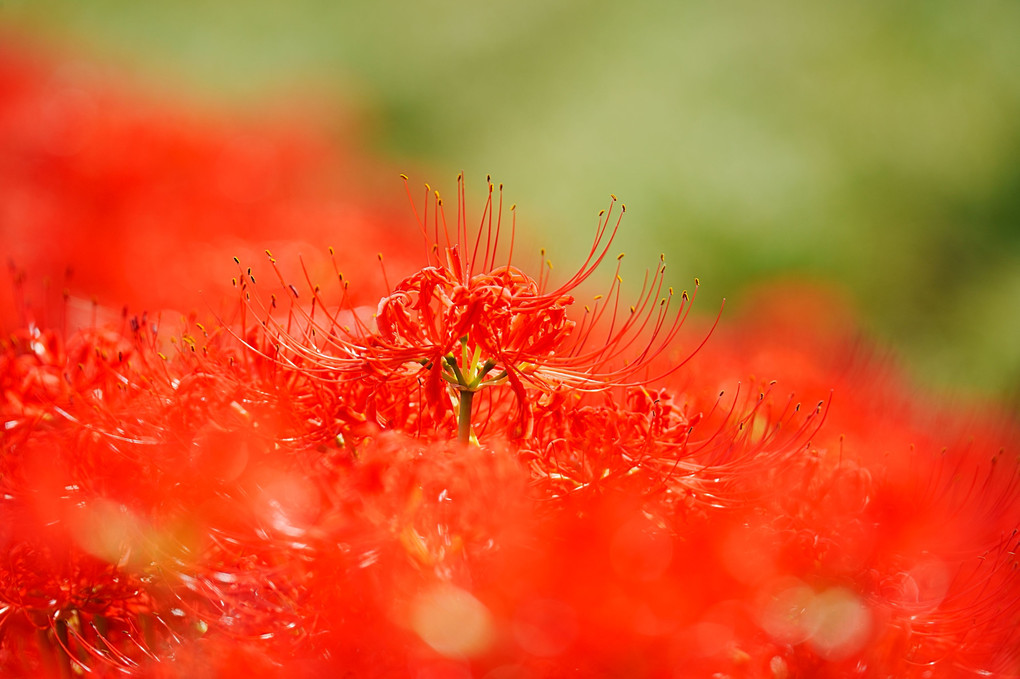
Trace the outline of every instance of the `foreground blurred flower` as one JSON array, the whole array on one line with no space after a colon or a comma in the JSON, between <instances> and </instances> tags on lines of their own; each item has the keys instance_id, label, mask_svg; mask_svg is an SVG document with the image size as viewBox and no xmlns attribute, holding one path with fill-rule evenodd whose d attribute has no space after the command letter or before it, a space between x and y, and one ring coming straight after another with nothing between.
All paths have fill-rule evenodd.
<instances>
[{"instance_id":1,"label":"foreground blurred flower","mask_svg":"<svg viewBox=\"0 0 1020 679\"><path fill-rule=\"evenodd\" d=\"M681 332L690 299L671 304L660 262L631 309L622 299L617 272L604 295L584 305L579 287L609 255L614 209L600 215L593 247L577 273L556 286L547 268L531 274L515 265L496 190L490 182L476 231L469 224L462 185L458 185L456 224L448 229L439 198L418 220L426 245L425 261L374 299L339 270L367 270L361 248L332 253L331 266L301 262L300 279L290 279L283 254L269 255L272 286L246 260L234 281L242 298L216 300L220 321L173 313L113 313L67 294L32 304L33 278L19 275L0 351L0 667L7 676L144 676L687 677L1014 676L1020 673L1020 580L1016 566L1020 515L1020 439L1015 422L988 412L969 415L924 403L897 384L893 369L852 351L843 328L824 330L836 305L802 285L757 299L751 316L725 323L702 349L708 329Z\"/></svg>"}]
</instances>

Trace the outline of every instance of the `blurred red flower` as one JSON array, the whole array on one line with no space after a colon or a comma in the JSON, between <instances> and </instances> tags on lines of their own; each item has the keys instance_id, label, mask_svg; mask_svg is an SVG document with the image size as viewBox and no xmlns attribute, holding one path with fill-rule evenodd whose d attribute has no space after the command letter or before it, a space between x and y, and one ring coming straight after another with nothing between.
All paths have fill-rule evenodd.
<instances>
[{"instance_id":1,"label":"blurred red flower","mask_svg":"<svg viewBox=\"0 0 1020 679\"><path fill-rule=\"evenodd\" d=\"M231 256L250 256L270 246L295 260L302 247L318 250L331 241L375 253L385 244L391 258L405 254L389 244L401 242L393 225L403 222L405 210L380 207L373 188L360 179L373 161L355 148L343 148L310 113L297 113L300 103L247 120L227 120L213 114L188 113L153 96L127 92L100 68L69 57L54 59L7 32L0 36L0 184L3 188L0 228L5 258L40 281L48 280L56 296L68 284L111 308L218 311L230 292ZM374 262L351 256L343 262L355 279L377 279ZM5 325L16 308L5 285L0 304Z\"/></svg>"}]
</instances>

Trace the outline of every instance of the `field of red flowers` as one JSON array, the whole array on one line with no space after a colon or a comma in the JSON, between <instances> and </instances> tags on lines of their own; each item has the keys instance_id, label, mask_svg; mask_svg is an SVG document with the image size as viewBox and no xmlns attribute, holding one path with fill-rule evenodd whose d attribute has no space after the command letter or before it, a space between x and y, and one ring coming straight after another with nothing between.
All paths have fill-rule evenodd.
<instances>
[{"instance_id":1,"label":"field of red flowers","mask_svg":"<svg viewBox=\"0 0 1020 679\"><path fill-rule=\"evenodd\" d=\"M964 408L920 397L859 334L835 295L797 284L761 291L748 312L707 324L689 314L698 282L681 290L658 261L634 295L615 271L622 205L613 197L594 223L591 249L576 272L562 272L520 248L513 210L498 184L463 179L439 192L412 178L389 193L357 185L357 166L374 161L296 121L235 124L155 104L92 75L66 71L33 52L0 47L0 233L12 275L0 294L0 668L5 676L534 678L541 677L1006 677L1020 675L1020 431L1014 418L989 406Z\"/></svg>"}]
</instances>

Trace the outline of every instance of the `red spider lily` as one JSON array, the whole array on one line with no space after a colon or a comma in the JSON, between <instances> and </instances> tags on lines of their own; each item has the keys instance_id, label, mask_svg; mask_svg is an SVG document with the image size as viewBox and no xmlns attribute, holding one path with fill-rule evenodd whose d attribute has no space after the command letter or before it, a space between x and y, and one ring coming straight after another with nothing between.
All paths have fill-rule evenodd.
<instances>
[{"instance_id":1,"label":"red spider lily","mask_svg":"<svg viewBox=\"0 0 1020 679\"><path fill-rule=\"evenodd\" d=\"M439 423L448 411L448 384L457 396L459 438L466 443L471 437L473 395L485 387L508 382L516 398L517 415L511 436L527 438L533 425L533 404L539 395L563 391L597 392L647 380L631 381L651 367L672 344L691 307L685 290L675 314L671 308L673 289L664 290L664 266L661 262L624 319L619 312L619 269L606 297L599 296L578 322L570 318L574 292L606 258L621 221L611 222L614 203L600 215L594 242L582 266L568 281L550 291L548 277L533 278L513 265L513 224L505 262L497 262L502 216L502 188L494 205L494 186L490 180L478 232L470 237L464 206L463 177L459 177L456 235L451 238L437 191L431 232L427 212L418 220L427 245L429 265L396 284L381 300L371 322L361 317L356 309L341 300L338 312L325 312L319 286L309 282L312 294L312 311L292 310L285 320L279 320L247 292L247 283L242 275L242 289L270 336L269 357L303 373L331 381L374 379L387 387L422 392L421 417L427 412ZM269 255L282 285L297 298L297 288L286 282ZM667 375L687 362L682 359L661 372ZM492 420L501 409L491 407L486 419ZM345 296L349 286L337 271Z\"/></svg>"},{"instance_id":2,"label":"red spider lily","mask_svg":"<svg viewBox=\"0 0 1020 679\"><path fill-rule=\"evenodd\" d=\"M1020 584L1015 575L1020 498L1017 451L1020 433L1010 418L989 413L951 413L905 390L888 364L863 359L840 340L849 324L833 322L841 305L830 297L809 292L803 283L774 290L756 299L751 317L737 320L740 335L723 331L689 372L698 380L747 371L776 375L787 388L810 392L825 384L837 393L824 427L813 435L810 449L758 478L763 486L779 493L757 510L752 520L723 539L726 544L749 543L725 559L728 570L760 590L765 612L794 605L797 617L780 625L763 623L773 639L794 644L783 665L823 676L847 676L854 665L880 676L1015 676L1020 666L1016 622L1020 613ZM819 605L831 606L860 621L859 637L847 636L839 643L813 641L802 615ZM804 319L819 316L821 330L805 332Z\"/></svg>"}]
</instances>

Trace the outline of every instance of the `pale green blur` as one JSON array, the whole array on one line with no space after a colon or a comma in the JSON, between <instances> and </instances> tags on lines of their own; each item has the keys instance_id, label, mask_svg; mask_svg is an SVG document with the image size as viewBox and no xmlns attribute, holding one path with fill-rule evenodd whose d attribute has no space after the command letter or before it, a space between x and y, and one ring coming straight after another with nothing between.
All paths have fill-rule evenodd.
<instances>
[{"instance_id":1,"label":"pale green blur","mask_svg":"<svg viewBox=\"0 0 1020 679\"><path fill-rule=\"evenodd\" d=\"M128 3L90 2L0 2L0 20L83 47L193 96L245 108L282 92L319 90L368 118L368 146L386 154L398 169L430 168L427 180L450 187L461 168L480 191L487 172L506 184L509 199L520 204L522 228L542 236L555 262L569 268L589 239L595 214L614 192L629 205L621 247L627 249L631 280L664 251L677 287L702 278L701 308L713 314L723 295L738 306L745 286L781 275L806 274L845 285L874 332L898 347L924 382L1020 398L1020 3L939 1L816 3L553 2L467 2L181 1Z\"/></svg>"}]
</instances>

